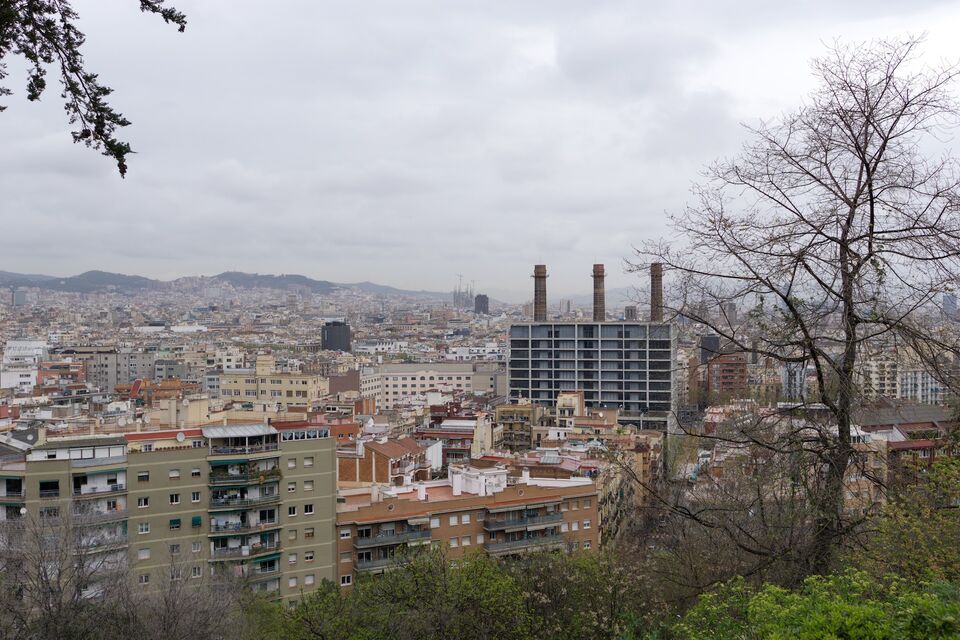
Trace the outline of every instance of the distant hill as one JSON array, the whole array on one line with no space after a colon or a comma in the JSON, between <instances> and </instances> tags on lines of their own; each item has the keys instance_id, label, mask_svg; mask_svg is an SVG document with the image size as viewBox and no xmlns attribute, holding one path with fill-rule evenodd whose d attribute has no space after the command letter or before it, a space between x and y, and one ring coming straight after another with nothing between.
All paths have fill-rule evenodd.
<instances>
[{"instance_id":1,"label":"distant hill","mask_svg":"<svg viewBox=\"0 0 960 640\"><path fill-rule=\"evenodd\" d=\"M94 270L77 275L61 278L53 276L34 274L19 274L7 272L0 272L0 286L10 287L15 286L36 287L46 289L71 292L88 293L106 291L130 292L144 290L159 289L164 283L140 276L120 274Z\"/></svg>"},{"instance_id":2,"label":"distant hill","mask_svg":"<svg viewBox=\"0 0 960 640\"><path fill-rule=\"evenodd\" d=\"M75 276L61 277L37 274L24 274L0 271L0 287L32 287L49 290L88 293L113 291L127 293L171 287L177 288L178 281L167 282L134 275L129 275L99 271L89 271ZM369 282L350 283L346 284L314 279L298 274L262 274L231 271L209 277L207 281L227 283L236 288L264 288L282 290L305 289L318 294L328 294L341 289L351 289L374 295L415 297L429 299L448 299L450 294L445 292L411 291Z\"/></svg>"},{"instance_id":3,"label":"distant hill","mask_svg":"<svg viewBox=\"0 0 960 640\"><path fill-rule=\"evenodd\" d=\"M254 274L239 272L225 272L212 277L212 279L222 281L239 288L263 288L278 289L305 288L316 293L324 294L331 293L340 287L336 284L328 281L315 280L302 275L284 275Z\"/></svg>"}]
</instances>

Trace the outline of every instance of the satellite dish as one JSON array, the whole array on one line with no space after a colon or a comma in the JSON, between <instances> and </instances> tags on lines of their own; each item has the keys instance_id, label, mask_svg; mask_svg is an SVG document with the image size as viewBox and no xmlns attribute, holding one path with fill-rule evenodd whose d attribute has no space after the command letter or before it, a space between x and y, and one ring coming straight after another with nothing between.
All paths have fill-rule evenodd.
<instances>
[{"instance_id":1,"label":"satellite dish","mask_svg":"<svg viewBox=\"0 0 960 640\"><path fill-rule=\"evenodd\" d=\"M150 417L145 415L143 418L143 422L146 424L149 424L151 420L150 421Z\"/></svg>"},{"instance_id":2,"label":"satellite dish","mask_svg":"<svg viewBox=\"0 0 960 640\"><path fill-rule=\"evenodd\" d=\"M189 405L190 403L189 399L185 399L182 401L182 405L185 407Z\"/></svg>"},{"instance_id":3,"label":"satellite dish","mask_svg":"<svg viewBox=\"0 0 960 640\"><path fill-rule=\"evenodd\" d=\"M178 432L176 436L176 440L181 443L184 442L185 438L185 434L182 432Z\"/></svg>"},{"instance_id":4,"label":"satellite dish","mask_svg":"<svg viewBox=\"0 0 960 640\"><path fill-rule=\"evenodd\" d=\"M125 418L121 417L118 420L118 425L119 427L123 427L127 425L127 421Z\"/></svg>"}]
</instances>

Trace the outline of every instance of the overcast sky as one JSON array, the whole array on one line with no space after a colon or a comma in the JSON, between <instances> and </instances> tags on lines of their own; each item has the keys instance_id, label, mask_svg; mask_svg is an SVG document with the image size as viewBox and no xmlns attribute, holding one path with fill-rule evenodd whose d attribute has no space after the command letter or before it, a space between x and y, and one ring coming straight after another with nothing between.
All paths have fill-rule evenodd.
<instances>
[{"instance_id":1,"label":"overcast sky","mask_svg":"<svg viewBox=\"0 0 960 640\"><path fill-rule=\"evenodd\" d=\"M634 243L663 234L665 214L681 209L700 168L717 157L734 153L744 137L740 125L795 107L812 86L807 62L835 38L854 40L927 32L926 55L960 61L960 3L889 0L792 2L750 1L649 2L390 0L302 1L180 0L190 22L184 34L138 11L136 0L75 0L87 38L87 65L115 90L112 103L135 123L123 132L136 152L122 181L110 160L73 144L54 82L41 104L27 104L16 64L7 85L15 90L0 118L0 270L66 275L97 269L168 278L233 270L301 274L341 282L367 280L408 288L450 290L460 272L481 290L505 297L529 296L533 263L548 264L550 298L589 291L591 264L606 262L609 287L631 284L622 266Z\"/></svg>"}]
</instances>

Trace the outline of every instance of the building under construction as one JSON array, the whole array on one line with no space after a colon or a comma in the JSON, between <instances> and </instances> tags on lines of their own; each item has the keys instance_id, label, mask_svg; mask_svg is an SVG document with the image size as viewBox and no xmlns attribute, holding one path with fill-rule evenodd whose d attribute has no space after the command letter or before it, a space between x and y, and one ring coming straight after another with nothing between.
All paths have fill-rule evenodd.
<instances>
[{"instance_id":1,"label":"building under construction","mask_svg":"<svg viewBox=\"0 0 960 640\"><path fill-rule=\"evenodd\" d=\"M582 390L588 407L618 407L622 421L665 431L670 429L674 414L674 364L676 357L676 339L674 326L663 321L662 271L659 264L651 269L651 322L606 320L604 264L593 266L593 320L579 322L547 321L547 265L534 267L534 322L515 324L510 329L509 382L511 398L528 398L536 404L553 405L560 392ZM636 308L628 313L636 318Z\"/></svg>"}]
</instances>

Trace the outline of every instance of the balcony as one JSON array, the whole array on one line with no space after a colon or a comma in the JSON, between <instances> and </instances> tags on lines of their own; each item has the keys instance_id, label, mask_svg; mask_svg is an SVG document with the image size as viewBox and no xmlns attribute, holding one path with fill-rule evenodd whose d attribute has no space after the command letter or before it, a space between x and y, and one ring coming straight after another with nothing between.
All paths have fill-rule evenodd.
<instances>
[{"instance_id":1,"label":"balcony","mask_svg":"<svg viewBox=\"0 0 960 640\"><path fill-rule=\"evenodd\" d=\"M389 558L383 558L356 562L356 570L360 572L382 570L397 567L405 563L402 557L391 557Z\"/></svg>"},{"instance_id":2,"label":"balcony","mask_svg":"<svg viewBox=\"0 0 960 640\"><path fill-rule=\"evenodd\" d=\"M279 493L273 495L263 496L252 498L212 498L210 501L210 509L224 509L240 507L256 507L262 505L279 503L280 499Z\"/></svg>"},{"instance_id":3,"label":"balcony","mask_svg":"<svg viewBox=\"0 0 960 640\"><path fill-rule=\"evenodd\" d=\"M408 530L400 533L384 534L368 538L354 538L354 547L360 549L381 546L385 546L418 541L428 541L431 537L431 532L428 528L423 530Z\"/></svg>"},{"instance_id":4,"label":"balcony","mask_svg":"<svg viewBox=\"0 0 960 640\"><path fill-rule=\"evenodd\" d=\"M267 443L260 445L236 446L212 446L210 450L210 455L245 455L279 451L279 445L276 443Z\"/></svg>"},{"instance_id":5,"label":"balcony","mask_svg":"<svg viewBox=\"0 0 960 640\"><path fill-rule=\"evenodd\" d=\"M526 528L532 526L561 523L563 520L563 515L560 511L552 513L536 516L502 520L492 520L488 517L484 522L484 529L491 531L497 531L515 528Z\"/></svg>"},{"instance_id":6,"label":"balcony","mask_svg":"<svg viewBox=\"0 0 960 640\"><path fill-rule=\"evenodd\" d=\"M73 497L81 499L88 498L96 498L104 495L111 494L125 493L127 490L125 484L112 484L112 485L93 487L86 487L73 490Z\"/></svg>"},{"instance_id":7,"label":"balcony","mask_svg":"<svg viewBox=\"0 0 960 640\"><path fill-rule=\"evenodd\" d=\"M279 469L276 468L264 471L257 471L238 474L211 474L208 479L209 485L240 484L255 483L273 481L277 481L281 476Z\"/></svg>"},{"instance_id":8,"label":"balcony","mask_svg":"<svg viewBox=\"0 0 960 640\"><path fill-rule=\"evenodd\" d=\"M20 491L7 491L0 495L0 502L10 502L14 501L16 502L20 502L24 501L26 494L25 490L21 489Z\"/></svg>"},{"instance_id":9,"label":"balcony","mask_svg":"<svg viewBox=\"0 0 960 640\"><path fill-rule=\"evenodd\" d=\"M536 536L512 541L493 543L487 543L485 546L486 551L492 555L503 555L538 550L561 548L567 545L561 535L555 534L556 535Z\"/></svg>"},{"instance_id":10,"label":"balcony","mask_svg":"<svg viewBox=\"0 0 960 640\"><path fill-rule=\"evenodd\" d=\"M100 553L122 548L128 546L128 538L125 533L119 534L101 536L88 540L84 546L91 552Z\"/></svg>"},{"instance_id":11,"label":"balcony","mask_svg":"<svg viewBox=\"0 0 960 640\"><path fill-rule=\"evenodd\" d=\"M51 489L49 490L40 490L39 495L40 499L54 499L60 497L60 489Z\"/></svg>"},{"instance_id":12,"label":"balcony","mask_svg":"<svg viewBox=\"0 0 960 640\"><path fill-rule=\"evenodd\" d=\"M80 525L89 525L122 520L126 519L128 515L127 509L117 509L113 510L82 512L74 512L74 520Z\"/></svg>"},{"instance_id":13,"label":"balcony","mask_svg":"<svg viewBox=\"0 0 960 640\"><path fill-rule=\"evenodd\" d=\"M281 547L279 540L274 542L266 544L245 546L229 547L218 548L213 550L211 560L228 560L254 558L258 556L279 551Z\"/></svg>"},{"instance_id":14,"label":"balcony","mask_svg":"<svg viewBox=\"0 0 960 640\"><path fill-rule=\"evenodd\" d=\"M241 523L217 523L211 522L210 527L210 534L216 534L233 533L242 534L262 531L279 527L278 521L276 519L268 521L263 521L257 524Z\"/></svg>"}]
</instances>

